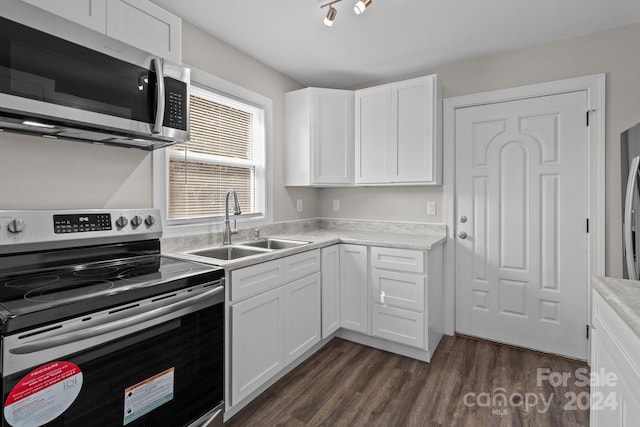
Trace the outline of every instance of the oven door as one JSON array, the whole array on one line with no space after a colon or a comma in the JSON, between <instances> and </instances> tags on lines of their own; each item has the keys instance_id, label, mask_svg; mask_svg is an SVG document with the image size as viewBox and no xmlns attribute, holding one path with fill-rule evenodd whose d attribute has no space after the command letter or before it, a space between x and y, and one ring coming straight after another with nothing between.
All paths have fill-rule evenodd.
<instances>
[{"instance_id":1,"label":"oven door","mask_svg":"<svg viewBox=\"0 0 640 427\"><path fill-rule=\"evenodd\" d=\"M223 400L224 286L202 286L152 298L121 307L6 337L3 341L3 426L22 427L52 426L102 427L127 426L133 427L184 426L191 424L219 406Z\"/></svg>"}]
</instances>

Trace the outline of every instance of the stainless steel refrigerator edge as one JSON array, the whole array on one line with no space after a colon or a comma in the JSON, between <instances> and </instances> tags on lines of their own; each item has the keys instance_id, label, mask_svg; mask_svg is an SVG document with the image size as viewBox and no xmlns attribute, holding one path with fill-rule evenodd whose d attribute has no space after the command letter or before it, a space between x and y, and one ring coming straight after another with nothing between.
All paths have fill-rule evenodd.
<instances>
[{"instance_id":1,"label":"stainless steel refrigerator edge","mask_svg":"<svg viewBox=\"0 0 640 427\"><path fill-rule=\"evenodd\" d=\"M640 271L640 259L637 254L640 247L640 218L638 214L640 207L640 177L639 173L640 161L640 122L621 134L621 178L622 200L623 264L623 278L638 280Z\"/></svg>"}]
</instances>

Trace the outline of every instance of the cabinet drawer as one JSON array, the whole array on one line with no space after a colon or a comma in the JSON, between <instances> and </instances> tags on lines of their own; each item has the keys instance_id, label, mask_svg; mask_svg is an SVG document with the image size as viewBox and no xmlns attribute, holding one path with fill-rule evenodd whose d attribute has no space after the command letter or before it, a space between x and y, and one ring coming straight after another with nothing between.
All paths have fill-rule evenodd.
<instances>
[{"instance_id":1,"label":"cabinet drawer","mask_svg":"<svg viewBox=\"0 0 640 427\"><path fill-rule=\"evenodd\" d=\"M424 315L421 313L417 313L395 308L373 304L372 321L372 334L381 338L407 345L415 347L424 348Z\"/></svg>"},{"instance_id":2,"label":"cabinet drawer","mask_svg":"<svg viewBox=\"0 0 640 427\"><path fill-rule=\"evenodd\" d=\"M290 282L314 273L320 271L320 249L314 250L294 255L284 258L285 268L285 281Z\"/></svg>"},{"instance_id":3,"label":"cabinet drawer","mask_svg":"<svg viewBox=\"0 0 640 427\"><path fill-rule=\"evenodd\" d=\"M285 283L284 264L284 258L275 260L235 270L231 272L231 300L235 301L267 291Z\"/></svg>"},{"instance_id":4,"label":"cabinet drawer","mask_svg":"<svg viewBox=\"0 0 640 427\"><path fill-rule=\"evenodd\" d=\"M372 273L373 297L374 301L386 305L420 311L424 311L425 281L425 277L421 275L403 273L391 271L387 271L374 269Z\"/></svg>"},{"instance_id":5,"label":"cabinet drawer","mask_svg":"<svg viewBox=\"0 0 640 427\"><path fill-rule=\"evenodd\" d=\"M424 273L424 253L421 251L388 248L372 247L371 250L371 261L372 267L415 273Z\"/></svg>"}]
</instances>

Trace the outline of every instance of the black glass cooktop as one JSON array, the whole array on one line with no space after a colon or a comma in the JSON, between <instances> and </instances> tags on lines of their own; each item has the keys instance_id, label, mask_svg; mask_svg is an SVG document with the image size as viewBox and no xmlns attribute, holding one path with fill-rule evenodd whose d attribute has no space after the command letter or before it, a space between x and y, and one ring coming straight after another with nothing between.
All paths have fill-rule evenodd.
<instances>
[{"instance_id":1,"label":"black glass cooktop","mask_svg":"<svg viewBox=\"0 0 640 427\"><path fill-rule=\"evenodd\" d=\"M50 265L45 262L32 269L19 268L0 271L0 316L3 321L3 331L8 332L37 326L90 312L128 303L133 301L217 280L224 276L224 271L216 267L169 257L158 254L145 255L86 262L76 264ZM0 261L11 261L7 258Z\"/></svg>"}]
</instances>

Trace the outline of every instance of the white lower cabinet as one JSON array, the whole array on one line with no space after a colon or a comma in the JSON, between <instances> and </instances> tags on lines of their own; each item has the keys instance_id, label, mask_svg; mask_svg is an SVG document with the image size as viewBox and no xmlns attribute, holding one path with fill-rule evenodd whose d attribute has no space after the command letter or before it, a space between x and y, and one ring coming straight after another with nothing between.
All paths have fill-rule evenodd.
<instances>
[{"instance_id":1,"label":"white lower cabinet","mask_svg":"<svg viewBox=\"0 0 640 427\"><path fill-rule=\"evenodd\" d=\"M413 250L373 247L371 251L372 303L372 335L413 347L424 348L427 325L425 321L425 309L427 305L425 301L427 277L424 267L428 253Z\"/></svg>"},{"instance_id":2,"label":"white lower cabinet","mask_svg":"<svg viewBox=\"0 0 640 427\"><path fill-rule=\"evenodd\" d=\"M238 403L285 367L284 346L284 293L282 288L278 288L253 297L231 306L231 314L232 336L231 343L231 378L232 404Z\"/></svg>"},{"instance_id":3,"label":"white lower cabinet","mask_svg":"<svg viewBox=\"0 0 640 427\"><path fill-rule=\"evenodd\" d=\"M591 371L592 379L590 397L590 426L595 427L624 427L637 426L640 419L640 390L638 386L640 382L640 339L603 298L596 290L593 294L593 307L591 349Z\"/></svg>"},{"instance_id":4,"label":"white lower cabinet","mask_svg":"<svg viewBox=\"0 0 640 427\"><path fill-rule=\"evenodd\" d=\"M337 244L318 250L313 250L235 270L229 272L229 363L227 412L235 414L262 390L287 372L324 339L334 335L363 344L422 360L429 361L442 335L443 325L443 270L442 245L427 251L399 249L350 244Z\"/></svg>"},{"instance_id":5,"label":"white lower cabinet","mask_svg":"<svg viewBox=\"0 0 640 427\"><path fill-rule=\"evenodd\" d=\"M422 360L429 361L443 334L443 254L442 245L427 251L346 244L340 244L340 278L341 330L337 333L341 337Z\"/></svg>"},{"instance_id":6,"label":"white lower cabinet","mask_svg":"<svg viewBox=\"0 0 640 427\"><path fill-rule=\"evenodd\" d=\"M345 329L363 333L368 333L368 297L367 254L367 246L343 244L340 247L340 297L341 319L341 327Z\"/></svg>"},{"instance_id":7,"label":"white lower cabinet","mask_svg":"<svg viewBox=\"0 0 640 427\"><path fill-rule=\"evenodd\" d=\"M374 304L372 310L372 335L410 346L422 348L424 345L424 314L391 307Z\"/></svg>"},{"instance_id":8,"label":"white lower cabinet","mask_svg":"<svg viewBox=\"0 0 640 427\"><path fill-rule=\"evenodd\" d=\"M328 337L340 328L340 245L334 245L321 249L321 268L322 284L321 288L322 336L323 339Z\"/></svg>"},{"instance_id":9,"label":"white lower cabinet","mask_svg":"<svg viewBox=\"0 0 640 427\"><path fill-rule=\"evenodd\" d=\"M236 406L321 340L320 250L314 250L235 270L230 272L230 328L230 406ZM297 278L304 273L309 273L301 278Z\"/></svg>"},{"instance_id":10,"label":"white lower cabinet","mask_svg":"<svg viewBox=\"0 0 640 427\"><path fill-rule=\"evenodd\" d=\"M288 365L321 340L320 297L320 273L316 273L284 286L285 310L284 320L285 324L285 365Z\"/></svg>"}]
</instances>

